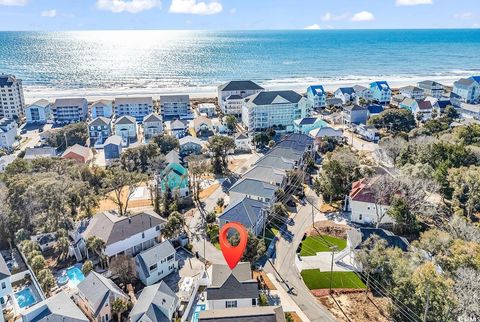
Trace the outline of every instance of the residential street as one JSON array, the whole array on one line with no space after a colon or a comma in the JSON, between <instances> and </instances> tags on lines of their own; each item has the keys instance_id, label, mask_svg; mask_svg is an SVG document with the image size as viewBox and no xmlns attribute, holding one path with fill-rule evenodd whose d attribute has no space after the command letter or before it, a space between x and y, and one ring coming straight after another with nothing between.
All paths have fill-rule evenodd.
<instances>
[{"instance_id":1,"label":"residential street","mask_svg":"<svg viewBox=\"0 0 480 322\"><path fill-rule=\"evenodd\" d=\"M311 321L336 321L329 312L316 299L310 292L302 280L300 275L295 266L296 250L302 239L304 233L312 223L311 210L310 203L305 206L300 206L299 210L294 219L294 225L287 227L292 235L293 233L293 240L290 242L282 238L277 242L275 258L271 260L274 266L273 268L269 261L265 266L264 270L268 273L274 274L277 279L286 291L291 291L291 297L310 320ZM318 197L312 191L307 189L306 193L309 200L317 201Z\"/></svg>"}]
</instances>

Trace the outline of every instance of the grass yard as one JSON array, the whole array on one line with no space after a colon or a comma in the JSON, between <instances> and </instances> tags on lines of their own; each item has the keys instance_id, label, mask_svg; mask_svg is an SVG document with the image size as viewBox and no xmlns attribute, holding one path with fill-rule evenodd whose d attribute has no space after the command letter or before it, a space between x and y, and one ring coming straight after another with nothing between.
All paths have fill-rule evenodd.
<instances>
[{"instance_id":1,"label":"grass yard","mask_svg":"<svg viewBox=\"0 0 480 322\"><path fill-rule=\"evenodd\" d=\"M323 235L316 236L310 236L305 239L302 243L302 247L301 249L300 256L315 256L317 252L326 252L330 251L330 246L335 245L338 247L338 251L342 250L346 247L347 241L344 239L336 238L331 236Z\"/></svg>"},{"instance_id":2,"label":"grass yard","mask_svg":"<svg viewBox=\"0 0 480 322\"><path fill-rule=\"evenodd\" d=\"M360 279L354 272L333 272L332 277L332 288L337 289L365 289L366 287L364 283ZM310 290L319 289L328 289L330 286L330 272L321 272L317 269L311 269L307 270L304 270L300 273L306 285Z\"/></svg>"}]
</instances>

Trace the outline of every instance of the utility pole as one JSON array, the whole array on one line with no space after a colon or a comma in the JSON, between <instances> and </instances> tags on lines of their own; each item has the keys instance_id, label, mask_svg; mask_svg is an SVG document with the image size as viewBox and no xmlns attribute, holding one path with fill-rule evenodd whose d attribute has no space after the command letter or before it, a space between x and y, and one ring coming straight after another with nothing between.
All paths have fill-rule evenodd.
<instances>
[{"instance_id":1,"label":"utility pole","mask_svg":"<svg viewBox=\"0 0 480 322\"><path fill-rule=\"evenodd\" d=\"M332 252L331 256L331 262L330 277L329 294L333 293L332 292L332 286L333 274L333 270L334 256L336 249L337 251L337 246L335 245L333 246L330 247L330 248Z\"/></svg>"},{"instance_id":2,"label":"utility pole","mask_svg":"<svg viewBox=\"0 0 480 322\"><path fill-rule=\"evenodd\" d=\"M426 301L424 313L423 320L423 322L426 322L427 320L427 316L429 308L430 302L430 285L427 285L426 292Z\"/></svg>"},{"instance_id":3,"label":"utility pole","mask_svg":"<svg viewBox=\"0 0 480 322\"><path fill-rule=\"evenodd\" d=\"M311 207L312 223L312 228L316 228L315 227L314 223L315 225L314 214L314 209L313 202L309 202L311 203Z\"/></svg>"}]
</instances>

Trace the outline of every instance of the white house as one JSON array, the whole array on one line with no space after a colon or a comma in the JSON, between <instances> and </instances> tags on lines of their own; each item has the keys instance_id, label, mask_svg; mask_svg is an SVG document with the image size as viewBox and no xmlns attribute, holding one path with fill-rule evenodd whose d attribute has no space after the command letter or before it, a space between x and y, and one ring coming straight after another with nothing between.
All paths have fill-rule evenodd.
<instances>
[{"instance_id":1,"label":"white house","mask_svg":"<svg viewBox=\"0 0 480 322\"><path fill-rule=\"evenodd\" d=\"M312 85L314 86L309 86L307 89L307 103L309 108L313 110L322 108L326 107L326 93L322 85Z\"/></svg>"},{"instance_id":2,"label":"white house","mask_svg":"<svg viewBox=\"0 0 480 322\"><path fill-rule=\"evenodd\" d=\"M188 127L184 121L179 120L176 120L172 121L166 121L165 123L165 127L166 131L168 134L177 138L181 138L185 136Z\"/></svg>"},{"instance_id":3,"label":"white house","mask_svg":"<svg viewBox=\"0 0 480 322\"><path fill-rule=\"evenodd\" d=\"M143 121L144 137L145 141L147 142L153 137L163 133L163 122L161 116L153 113L150 114L144 117Z\"/></svg>"},{"instance_id":4,"label":"white house","mask_svg":"<svg viewBox=\"0 0 480 322\"><path fill-rule=\"evenodd\" d=\"M412 99L419 100L423 99L425 96L424 90L416 86L408 85L410 86L405 86L400 88L399 90L400 94L404 96Z\"/></svg>"},{"instance_id":5,"label":"white house","mask_svg":"<svg viewBox=\"0 0 480 322\"><path fill-rule=\"evenodd\" d=\"M372 96L372 100L378 103L383 104L387 104L390 100L392 93L391 89L390 87L386 81L379 81L375 82L370 83L370 89Z\"/></svg>"},{"instance_id":6,"label":"white house","mask_svg":"<svg viewBox=\"0 0 480 322\"><path fill-rule=\"evenodd\" d=\"M129 315L129 321L134 322L161 322L174 321L174 315L179 306L180 302L178 297L169 287L166 283L162 281L160 283L145 287L138 298L138 300L132 309Z\"/></svg>"},{"instance_id":7,"label":"white house","mask_svg":"<svg viewBox=\"0 0 480 322\"><path fill-rule=\"evenodd\" d=\"M55 123L62 124L79 122L87 120L88 108L88 101L84 98L65 98L63 99L56 99L51 108L52 113Z\"/></svg>"},{"instance_id":8,"label":"white house","mask_svg":"<svg viewBox=\"0 0 480 322\"><path fill-rule=\"evenodd\" d=\"M136 268L138 277L143 283L145 285L151 285L156 283L174 271L178 268L178 262L175 256L176 252L170 241L167 240L159 244L158 244L153 247L142 252L135 257Z\"/></svg>"},{"instance_id":9,"label":"white house","mask_svg":"<svg viewBox=\"0 0 480 322\"><path fill-rule=\"evenodd\" d=\"M380 219L380 224L393 224L395 220L386 214L390 205L383 205L375 202L375 198L372 189L372 184L379 178L377 177L371 179L364 179L357 181L352 184L352 189L347 199L347 210L351 212L351 221L355 223L375 225Z\"/></svg>"},{"instance_id":10,"label":"white house","mask_svg":"<svg viewBox=\"0 0 480 322\"><path fill-rule=\"evenodd\" d=\"M203 133L213 133L214 129L212 122L212 120L204 116L199 116L190 122L190 127L194 130L197 135Z\"/></svg>"},{"instance_id":11,"label":"white house","mask_svg":"<svg viewBox=\"0 0 480 322\"><path fill-rule=\"evenodd\" d=\"M29 124L34 123L45 124L51 117L51 112L49 100L41 99L27 106L25 109L26 122Z\"/></svg>"},{"instance_id":12,"label":"white house","mask_svg":"<svg viewBox=\"0 0 480 322\"><path fill-rule=\"evenodd\" d=\"M253 82L254 81L231 81L222 85L218 86L218 104L223 112L230 115L241 115L242 113L243 99L249 96L257 94L260 92L264 91L264 88Z\"/></svg>"},{"instance_id":13,"label":"white house","mask_svg":"<svg viewBox=\"0 0 480 322\"><path fill-rule=\"evenodd\" d=\"M124 142L126 142L127 145L131 142L136 140L137 136L138 129L137 128L137 123L135 118L131 116L123 116L119 118L118 118L115 123L115 134L121 137Z\"/></svg>"},{"instance_id":14,"label":"white house","mask_svg":"<svg viewBox=\"0 0 480 322\"><path fill-rule=\"evenodd\" d=\"M180 118L184 116L189 116L191 109L189 95L161 95L160 98L160 110L162 115L164 119L171 118Z\"/></svg>"},{"instance_id":15,"label":"white house","mask_svg":"<svg viewBox=\"0 0 480 322\"><path fill-rule=\"evenodd\" d=\"M44 234L40 234L29 237L32 241L37 242L42 252L43 252L49 249L53 249L56 245L57 239L56 233L42 233Z\"/></svg>"},{"instance_id":16,"label":"white house","mask_svg":"<svg viewBox=\"0 0 480 322\"><path fill-rule=\"evenodd\" d=\"M360 124L355 128L355 132L361 136L364 139L371 142L377 143L380 139L380 135L378 130L373 126L368 126L364 124Z\"/></svg>"},{"instance_id":17,"label":"white house","mask_svg":"<svg viewBox=\"0 0 480 322\"><path fill-rule=\"evenodd\" d=\"M113 115L113 102L110 100L100 100L93 102L90 108L91 108L91 114L92 118L102 117L111 118Z\"/></svg>"},{"instance_id":18,"label":"white house","mask_svg":"<svg viewBox=\"0 0 480 322\"><path fill-rule=\"evenodd\" d=\"M213 310L233 308L256 308L259 294L257 281L253 278L249 262L241 262L232 270L226 265L214 264L208 269L209 283L206 290L206 298L208 310Z\"/></svg>"},{"instance_id":19,"label":"white house","mask_svg":"<svg viewBox=\"0 0 480 322\"><path fill-rule=\"evenodd\" d=\"M65 291L61 291L53 296L30 307L25 311L21 313L21 321L26 322L68 321L71 322L88 322L89 320L81 310L76 305Z\"/></svg>"},{"instance_id":20,"label":"white house","mask_svg":"<svg viewBox=\"0 0 480 322\"><path fill-rule=\"evenodd\" d=\"M307 101L305 97L291 90L284 91L267 91L261 92L245 99L242 112L242 122L247 128L250 134L270 128L275 128L277 132L293 132L294 128L294 120L309 116L309 112L307 108Z\"/></svg>"},{"instance_id":21,"label":"white house","mask_svg":"<svg viewBox=\"0 0 480 322\"><path fill-rule=\"evenodd\" d=\"M142 122L144 117L148 115L153 112L153 101L152 97L126 97L122 98L115 98L115 114L117 117L124 116L130 116L135 118L138 123Z\"/></svg>"},{"instance_id":22,"label":"white house","mask_svg":"<svg viewBox=\"0 0 480 322\"><path fill-rule=\"evenodd\" d=\"M372 101L372 94L370 89L364 86L358 85L354 85L353 88L355 95L355 104L361 104L362 99L367 103Z\"/></svg>"},{"instance_id":23,"label":"white house","mask_svg":"<svg viewBox=\"0 0 480 322\"><path fill-rule=\"evenodd\" d=\"M197 111L199 115L204 115L210 118L214 116L216 112L216 108L215 104L211 103L199 103L197 107Z\"/></svg>"},{"instance_id":24,"label":"white house","mask_svg":"<svg viewBox=\"0 0 480 322\"><path fill-rule=\"evenodd\" d=\"M249 142L250 141L248 137L245 133L239 133L235 134L235 150L238 151L250 151L251 149Z\"/></svg>"},{"instance_id":25,"label":"white house","mask_svg":"<svg viewBox=\"0 0 480 322\"><path fill-rule=\"evenodd\" d=\"M17 134L18 127L16 121L12 119L3 118L1 119L0 120L0 147L3 148L11 148L13 145L15 141Z\"/></svg>"},{"instance_id":26,"label":"white house","mask_svg":"<svg viewBox=\"0 0 480 322\"><path fill-rule=\"evenodd\" d=\"M11 273L2 255L0 253L0 307L2 307L2 305L6 303L7 299L8 296L13 294L13 292L11 282Z\"/></svg>"},{"instance_id":27,"label":"white house","mask_svg":"<svg viewBox=\"0 0 480 322\"><path fill-rule=\"evenodd\" d=\"M428 80L426 81L422 81L418 83L417 82L417 86L423 90L425 95L433 97L439 99L443 96L444 92L444 88L443 85L437 82Z\"/></svg>"},{"instance_id":28,"label":"white house","mask_svg":"<svg viewBox=\"0 0 480 322\"><path fill-rule=\"evenodd\" d=\"M96 236L105 242L105 249L104 253L110 257L120 254L124 254L134 256L142 251L153 247L160 237L161 229L167 221L152 211L144 211L140 213L128 216L119 216L115 211L105 211L97 214L90 220L84 232L81 235L84 242L91 236Z\"/></svg>"},{"instance_id":29,"label":"white house","mask_svg":"<svg viewBox=\"0 0 480 322\"><path fill-rule=\"evenodd\" d=\"M353 87L341 87L343 88L339 88L334 92L334 96L337 98L341 99L343 104L346 104L350 102L354 102L356 98L356 95L354 90Z\"/></svg>"},{"instance_id":30,"label":"white house","mask_svg":"<svg viewBox=\"0 0 480 322\"><path fill-rule=\"evenodd\" d=\"M24 114L24 109L25 105L23 89L22 80L17 78L13 75L0 74L0 117L14 118L21 118Z\"/></svg>"}]
</instances>

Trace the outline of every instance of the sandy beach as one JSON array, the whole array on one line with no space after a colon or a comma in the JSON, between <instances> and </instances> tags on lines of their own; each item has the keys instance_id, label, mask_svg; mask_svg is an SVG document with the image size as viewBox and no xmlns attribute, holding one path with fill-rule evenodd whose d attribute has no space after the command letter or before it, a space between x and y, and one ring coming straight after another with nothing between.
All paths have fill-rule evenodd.
<instances>
[{"instance_id":1,"label":"sandy beach","mask_svg":"<svg viewBox=\"0 0 480 322\"><path fill-rule=\"evenodd\" d=\"M66 89L24 85L24 92L26 103L29 104L41 99L46 99L52 101L57 98L78 97L85 97L89 101L94 101L100 99L113 99L117 97L140 96L151 96L157 99L160 95L179 94L188 94L192 99L205 98L212 98L216 97L219 83L211 86L193 87L162 88L140 87L116 88L82 88L74 89L70 88ZM300 93L305 93L307 87L316 84L322 84L326 91L333 92L338 88L352 86L356 84L366 86L371 82L377 80L387 80L392 88L396 88L408 85L413 85L422 80L434 80L450 87L460 76L450 76L412 77L380 78L354 77L347 79L341 79L337 80L308 78L258 81L259 84L268 90L294 90Z\"/></svg>"}]
</instances>

